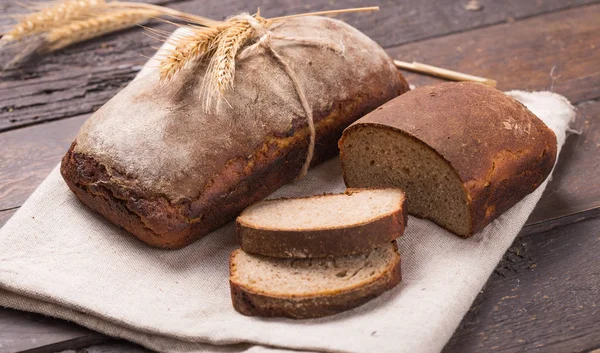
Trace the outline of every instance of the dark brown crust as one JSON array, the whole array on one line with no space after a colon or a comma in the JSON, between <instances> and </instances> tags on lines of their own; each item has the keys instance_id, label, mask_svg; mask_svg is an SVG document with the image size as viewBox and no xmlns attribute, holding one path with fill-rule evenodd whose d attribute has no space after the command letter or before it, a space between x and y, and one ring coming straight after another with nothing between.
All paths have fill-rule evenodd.
<instances>
[{"instance_id":1,"label":"dark brown crust","mask_svg":"<svg viewBox=\"0 0 600 353\"><path fill-rule=\"evenodd\" d=\"M395 240L404 233L407 218L406 207L406 199L404 196L396 211L379 217L360 224L355 224L345 227L310 230L297 229L293 230L263 229L244 222L238 217L236 223L237 238L242 249L247 252L267 256L285 258L295 258L339 256L368 252L377 247ZM349 189L344 193L348 194L363 191L366 189ZM321 197L319 196L312 196L305 198Z\"/></svg>"},{"instance_id":2,"label":"dark brown crust","mask_svg":"<svg viewBox=\"0 0 600 353\"><path fill-rule=\"evenodd\" d=\"M223 167L205 186L199 197L174 203L161 195L156 195L150 190L143 190L135 185L135 179L109 166L103 165L89 155L74 153L75 141L62 160L61 172L69 187L84 204L152 246L170 249L176 249L186 246L232 219L247 206L262 199L280 187L296 178L303 164L308 144L308 130L305 122L297 122L288 137L274 136L256 149L254 155L249 158L241 157L230 160ZM408 90L408 84L399 73L397 83L387 91L380 88L376 81L363 83L367 89L364 95L355 97L351 100L335 104L329 112L313 112L317 133L313 166L337 154L337 142L344 128L379 105Z\"/></svg>"},{"instance_id":3,"label":"dark brown crust","mask_svg":"<svg viewBox=\"0 0 600 353\"><path fill-rule=\"evenodd\" d=\"M492 88L477 83L444 83L420 88L389 102L356 122L346 129L339 143L343 168L343 145L345 137L364 126L378 126L390 129L409 136L432 149L455 170L464 187L471 214L471 230L466 234L457 234L469 238L538 187L549 175L556 159L557 148L555 133L518 101ZM521 136L517 138L514 129L521 129Z\"/></svg>"},{"instance_id":4,"label":"dark brown crust","mask_svg":"<svg viewBox=\"0 0 600 353\"><path fill-rule=\"evenodd\" d=\"M258 293L233 280L230 275L230 286L233 306L235 310L244 315L251 316L274 317L287 317L295 319L306 319L323 317L332 315L358 307L377 297L386 291L393 288L401 282L401 262L396 245L395 250L397 255L396 262L391 265L390 269L374 281L347 291L335 294L309 297L279 296L272 296L262 293ZM235 265L230 260L230 274L235 271Z\"/></svg>"}]
</instances>

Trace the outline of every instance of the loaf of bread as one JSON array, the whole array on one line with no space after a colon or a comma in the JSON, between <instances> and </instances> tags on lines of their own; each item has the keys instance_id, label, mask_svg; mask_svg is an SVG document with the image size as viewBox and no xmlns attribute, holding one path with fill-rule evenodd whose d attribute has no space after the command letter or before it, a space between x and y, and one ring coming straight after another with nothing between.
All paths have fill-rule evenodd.
<instances>
[{"instance_id":1,"label":"loaf of bread","mask_svg":"<svg viewBox=\"0 0 600 353\"><path fill-rule=\"evenodd\" d=\"M295 258L341 256L369 252L376 247L389 243L404 234L407 217L406 208L406 198L400 189L348 189L345 193L320 195L300 198L267 200L256 203L245 210L237 217L236 224L237 235L240 246L246 252L274 257L291 257Z\"/></svg>"},{"instance_id":2,"label":"loaf of bread","mask_svg":"<svg viewBox=\"0 0 600 353\"><path fill-rule=\"evenodd\" d=\"M157 71L134 81L103 106L85 123L62 162L61 172L69 187L83 203L152 246L167 248L183 247L232 219L247 206L263 198L298 176L307 157L309 134L307 118L291 78L281 66L268 52L259 50L236 62L235 88L224 93L217 109L207 110L202 97L202 83L207 67L204 63L180 73L169 82L160 82ZM376 107L406 91L408 86L383 49L359 31L340 21L322 17L304 17L286 20L270 30L278 36L315 38L340 44L343 53L296 41L281 41L274 38L270 44L293 68L313 115L316 131L314 164L336 154L336 143L345 127Z\"/></svg>"},{"instance_id":3,"label":"loaf of bread","mask_svg":"<svg viewBox=\"0 0 600 353\"><path fill-rule=\"evenodd\" d=\"M539 186L549 174L555 162L557 149L555 134L521 103L495 89L477 83L446 83L419 88L389 102L348 127L339 143L344 179L348 187L399 187L405 191L408 199L408 212L416 216L429 219L459 236L470 237Z\"/></svg>"},{"instance_id":4,"label":"loaf of bread","mask_svg":"<svg viewBox=\"0 0 600 353\"><path fill-rule=\"evenodd\" d=\"M394 287L401 281L400 262L397 246L395 241L365 253L340 257L293 259L275 258L249 254L240 249L233 252L230 259L230 283L233 306L240 313L251 316L281 316L301 319L321 317L331 315L357 307L376 297L385 291Z\"/></svg>"}]
</instances>

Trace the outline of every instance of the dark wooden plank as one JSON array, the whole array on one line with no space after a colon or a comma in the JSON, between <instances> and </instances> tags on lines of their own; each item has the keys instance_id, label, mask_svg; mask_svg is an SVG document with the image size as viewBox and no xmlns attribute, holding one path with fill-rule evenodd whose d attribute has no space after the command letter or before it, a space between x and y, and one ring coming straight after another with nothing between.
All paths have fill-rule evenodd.
<instances>
[{"instance_id":1,"label":"dark wooden plank","mask_svg":"<svg viewBox=\"0 0 600 353\"><path fill-rule=\"evenodd\" d=\"M600 207L597 206L592 208L584 210L569 214L564 215L553 218L544 219L538 222L526 224L520 233L524 234L533 234L553 229L557 227L568 225L574 223L593 218L600 217Z\"/></svg>"},{"instance_id":2,"label":"dark wooden plank","mask_svg":"<svg viewBox=\"0 0 600 353\"><path fill-rule=\"evenodd\" d=\"M254 13L259 6L262 14L267 17L273 17L306 12L376 5L380 7L380 11L372 14L349 14L337 16L351 24L385 47L390 47L401 44L473 29L503 22L516 20L555 11L599 2L595 0L555 0L533 1L505 0L478 0L482 7L481 11L469 11L465 7L469 0L449 2L430 0L397 0L384 2L369 0L344 0L340 1L316 0L301 2L282 0L251 0L247 1L231 0L205 0L201 1L194 0L173 4L172 7L217 19L223 19L230 15L242 12Z\"/></svg>"},{"instance_id":3,"label":"dark wooden plank","mask_svg":"<svg viewBox=\"0 0 600 353\"><path fill-rule=\"evenodd\" d=\"M2 149L0 156L0 210L19 207L37 186L57 164L67 150L87 116L80 116L75 118L44 124L0 134L0 145Z\"/></svg>"},{"instance_id":4,"label":"dark wooden plank","mask_svg":"<svg viewBox=\"0 0 600 353\"><path fill-rule=\"evenodd\" d=\"M14 208L6 210L0 211L0 228L7 222L18 209L18 207L16 208Z\"/></svg>"},{"instance_id":5,"label":"dark wooden plank","mask_svg":"<svg viewBox=\"0 0 600 353\"><path fill-rule=\"evenodd\" d=\"M91 331L89 334L69 340L63 340L47 345L21 351L18 353L52 353L60 351L69 350L73 353L80 352L82 348L84 353L90 353L90 347L96 347L92 345L100 345L101 349L95 351L102 352L105 344L111 347L110 342L114 342L112 338ZM122 348L127 349L120 352L126 352L130 353L129 349L131 349L135 352L150 352L141 348L138 350L136 346L123 344ZM109 352L114 350L109 348Z\"/></svg>"},{"instance_id":6,"label":"dark wooden plank","mask_svg":"<svg viewBox=\"0 0 600 353\"><path fill-rule=\"evenodd\" d=\"M16 70L6 72L0 87L0 131L36 124L40 122L88 113L93 111L116 93L127 82L132 79L145 60L143 56L150 56L158 43L138 29L133 29L114 34L69 48ZM480 1L484 8L480 11L469 11L464 8L466 0L459 2L441 2L434 0L413 0L380 3L381 11L371 14L347 14L340 17L357 27L385 47L406 43L503 22L595 2L598 0L570 0L524 1L498 0ZM374 5L371 0L340 1L333 3L328 0L315 0L309 4L279 0L264 1L254 0L242 3L238 0L194 0L181 2L166 2L172 7L218 19L242 11L254 11L260 4L262 13L266 16L275 16L327 9ZM10 52L0 52L0 63L8 59ZM156 24L159 29L172 30L171 26L164 24Z\"/></svg>"},{"instance_id":7,"label":"dark wooden plank","mask_svg":"<svg viewBox=\"0 0 600 353\"><path fill-rule=\"evenodd\" d=\"M0 353L9 353L43 348L52 349L45 351L50 352L75 347L77 342L79 342L79 348L99 343L107 339L101 335L69 322L40 315L10 309L0 308ZM70 347L64 348L59 347L53 348L50 347L58 342L67 342L71 340Z\"/></svg>"},{"instance_id":8,"label":"dark wooden plank","mask_svg":"<svg viewBox=\"0 0 600 353\"><path fill-rule=\"evenodd\" d=\"M116 67L73 67L58 75L54 74L42 75L24 80L14 81L6 80L0 84L0 113L3 117L0 121L0 132L16 126L22 127L35 124L74 116L95 111L128 83L141 68L137 65L124 65ZM44 107L44 109L39 109L35 107Z\"/></svg>"},{"instance_id":9,"label":"dark wooden plank","mask_svg":"<svg viewBox=\"0 0 600 353\"><path fill-rule=\"evenodd\" d=\"M368 0L323 1L315 0L304 2L293 2L282 0L270 0L266 1L254 0L247 1L233 0L206 0L202 1L192 0L139 0L137 1L166 5L170 7L220 20L237 13L244 12L254 13L260 5L263 16L274 17L303 12L366 6L379 6L381 11L372 18L366 18L361 15L344 15L339 18L354 22L356 27L385 46L391 46L432 37L512 20L525 18L554 11L597 2L593 0L556 0L534 1L502 0L479 0L481 11L470 11L466 9L467 0L444 3L440 2L411 0L380 2ZM2 0L0 6L1 13L12 14L26 12L18 1ZM0 26L10 25L13 21L7 17L0 17Z\"/></svg>"},{"instance_id":10,"label":"dark wooden plank","mask_svg":"<svg viewBox=\"0 0 600 353\"><path fill-rule=\"evenodd\" d=\"M128 342L122 341L118 341L116 342L103 344L91 346L85 349L85 353L150 353L151 351L146 349L142 347ZM72 350L63 351L58 353L78 353Z\"/></svg>"},{"instance_id":11,"label":"dark wooden plank","mask_svg":"<svg viewBox=\"0 0 600 353\"><path fill-rule=\"evenodd\" d=\"M537 207L527 221L528 227L527 231L532 232L536 230L549 229L553 226L562 224L573 223L574 218L580 220L600 215L600 119L600 100L582 104L578 106L577 121L573 128L582 134L570 134L560 155L560 159L553 173L553 179L549 184Z\"/></svg>"},{"instance_id":12,"label":"dark wooden plank","mask_svg":"<svg viewBox=\"0 0 600 353\"><path fill-rule=\"evenodd\" d=\"M556 352L581 352L600 347L600 268L596 257L600 250L600 217L542 233L518 237L490 279L449 343L443 353L496 352L510 353L525 352L551 353Z\"/></svg>"},{"instance_id":13,"label":"dark wooden plank","mask_svg":"<svg viewBox=\"0 0 600 353\"><path fill-rule=\"evenodd\" d=\"M406 61L414 60L473 74L496 79L500 90L520 89L525 90L551 90L565 96L575 103L600 98L600 49L600 5L592 5L534 17L526 20L503 24L481 29L400 46L389 50L393 57ZM406 75L410 82L419 86L442 81L441 80L410 73Z\"/></svg>"}]
</instances>

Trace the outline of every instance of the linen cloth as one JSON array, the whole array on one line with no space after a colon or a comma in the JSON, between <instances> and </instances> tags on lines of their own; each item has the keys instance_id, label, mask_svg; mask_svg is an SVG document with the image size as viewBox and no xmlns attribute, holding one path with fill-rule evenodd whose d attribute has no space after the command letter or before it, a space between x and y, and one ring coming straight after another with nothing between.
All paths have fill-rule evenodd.
<instances>
[{"instance_id":1,"label":"linen cloth","mask_svg":"<svg viewBox=\"0 0 600 353\"><path fill-rule=\"evenodd\" d=\"M237 313L231 305L228 278L228 256L236 247L233 223L226 225L184 249L173 251L153 249L91 211L78 201L65 184L56 167L0 232L0 305L21 310L36 312L72 321L111 336L120 337L162 352L265 352L316 351L365 353L380 352L440 352L449 339L497 264L524 224L547 185L547 180L536 190L472 238L462 239L425 220L410 217L405 235L399 240L403 280L397 287L359 308L327 318L299 321L287 319L247 317ZM564 97L548 92L532 93L513 91L507 93L522 102L548 125L557 135L559 149L564 144L566 129L575 116L574 109ZM292 197L345 190L337 157L315 168L304 179L279 189L271 197ZM140 74L153 74L151 63Z\"/></svg>"}]
</instances>

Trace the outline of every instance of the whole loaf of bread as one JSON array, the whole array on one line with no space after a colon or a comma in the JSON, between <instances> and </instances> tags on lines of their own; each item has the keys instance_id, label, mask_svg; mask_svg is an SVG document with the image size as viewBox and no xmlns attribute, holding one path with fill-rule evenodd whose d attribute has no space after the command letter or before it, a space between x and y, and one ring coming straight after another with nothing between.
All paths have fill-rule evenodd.
<instances>
[{"instance_id":1,"label":"whole loaf of bread","mask_svg":"<svg viewBox=\"0 0 600 353\"><path fill-rule=\"evenodd\" d=\"M202 84L207 67L201 64L182 72L169 82L160 82L158 73L154 72L134 81L103 106L85 123L62 162L61 172L69 187L83 203L152 246L167 248L183 247L232 219L247 206L265 197L298 176L307 156L309 133L307 117L289 75L267 51L258 50L236 62L235 88L225 92L217 108L207 110L203 100ZM302 17L288 20L270 29L278 36L315 39L339 44L342 52L297 41L271 40L271 45L292 67L306 96L316 127L315 164L337 153L337 141L345 127L383 103L407 91L406 83L382 48L356 29L340 21L322 17Z\"/></svg>"}]
</instances>

